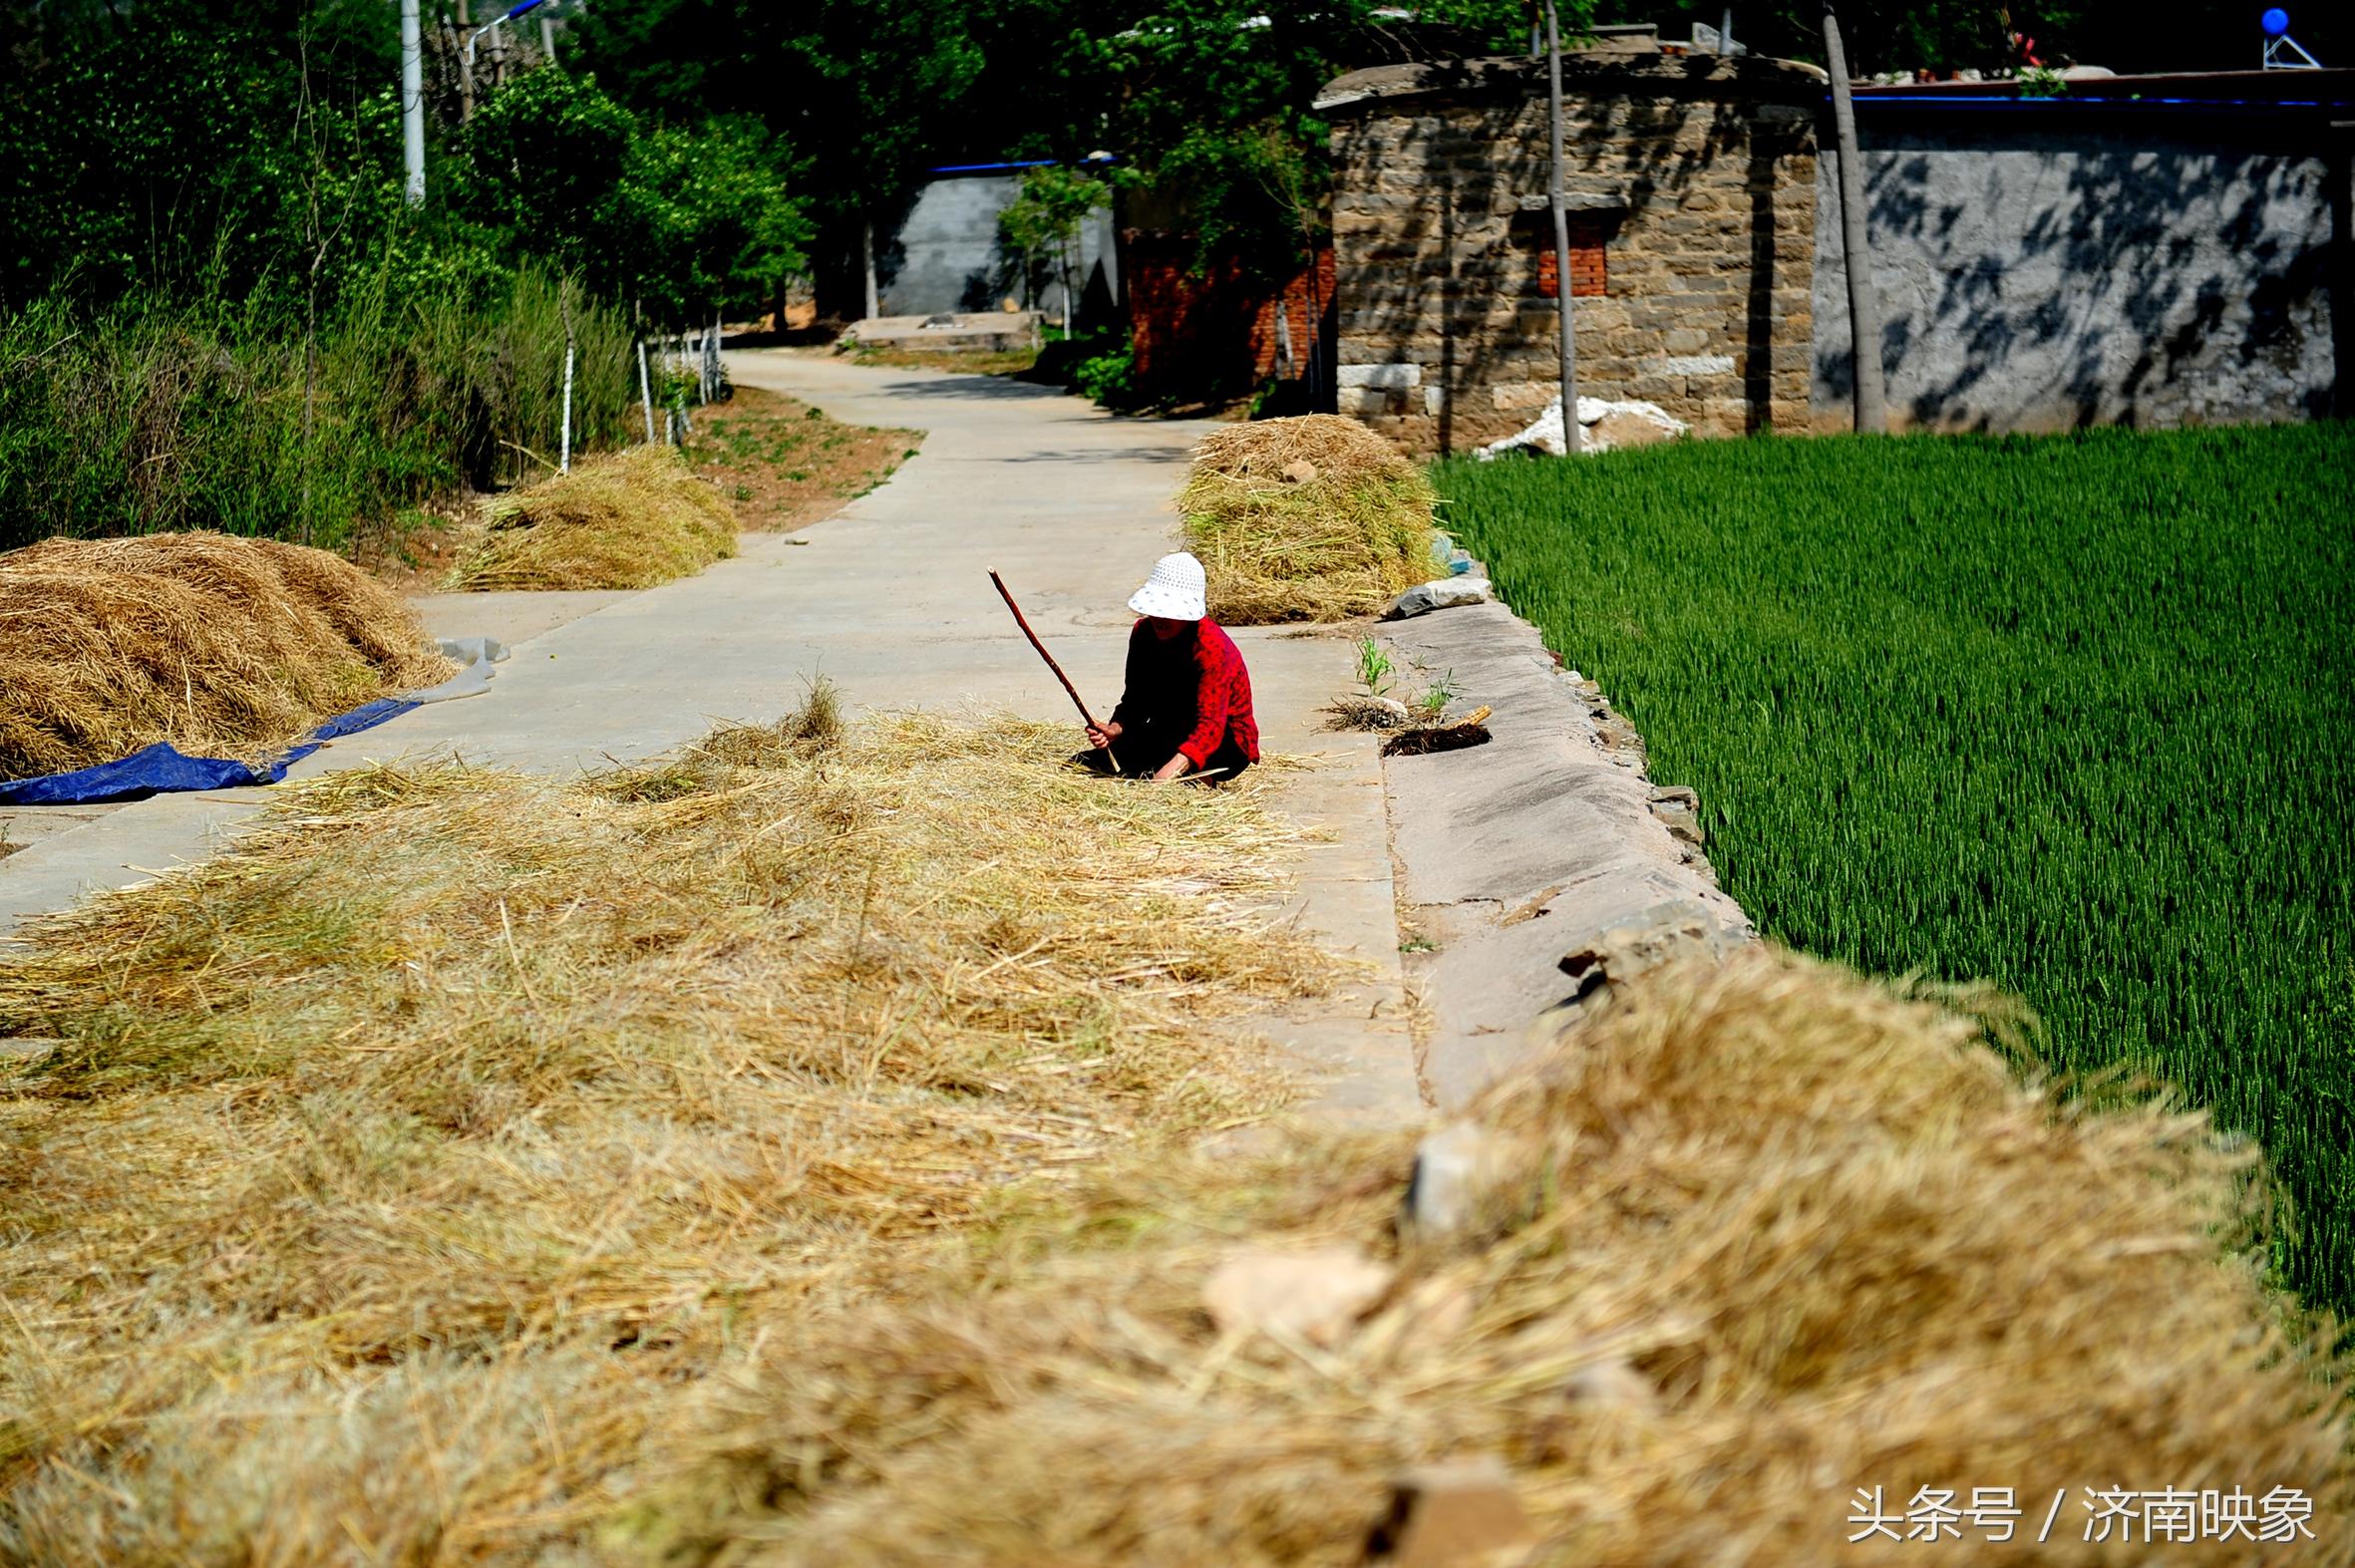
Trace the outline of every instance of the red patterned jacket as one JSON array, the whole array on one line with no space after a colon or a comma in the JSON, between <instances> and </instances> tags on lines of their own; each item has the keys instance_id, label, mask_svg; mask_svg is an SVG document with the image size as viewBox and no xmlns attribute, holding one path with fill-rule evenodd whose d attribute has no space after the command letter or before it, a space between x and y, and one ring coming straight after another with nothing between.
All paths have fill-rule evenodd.
<instances>
[{"instance_id":1,"label":"red patterned jacket","mask_svg":"<svg viewBox=\"0 0 2355 1568\"><path fill-rule=\"evenodd\" d=\"M1222 742L1230 738L1247 759L1258 761L1260 753L1248 673L1238 649L1227 633L1208 618L1166 642L1156 636L1148 620L1140 619L1133 628L1127 656L1126 689L1111 721L1132 732L1142 725L1183 736L1178 747L1197 770L1205 767Z\"/></svg>"}]
</instances>

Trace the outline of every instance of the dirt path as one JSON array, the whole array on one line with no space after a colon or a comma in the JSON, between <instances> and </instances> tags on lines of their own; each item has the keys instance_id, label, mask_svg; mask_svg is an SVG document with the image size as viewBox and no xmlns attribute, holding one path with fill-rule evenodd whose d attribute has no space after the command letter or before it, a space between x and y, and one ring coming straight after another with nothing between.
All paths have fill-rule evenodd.
<instances>
[{"instance_id":1,"label":"dirt path","mask_svg":"<svg viewBox=\"0 0 2355 1568\"><path fill-rule=\"evenodd\" d=\"M767 350L728 356L738 383L788 393L852 423L926 431L922 451L889 481L829 520L793 534L746 534L743 554L688 580L606 601L555 627L522 637L485 696L428 707L321 752L292 770L297 779L396 755L456 754L477 762L558 775L649 757L702 734L719 720L769 720L791 708L821 673L860 709L991 707L1047 720L1070 715L1063 693L1009 625L986 574L1000 569L1082 690L1107 709L1117 695L1129 616L1123 603L1156 556L1173 547L1169 505L1203 425L1112 419L1078 399L996 379L855 367L822 357ZM1282 809L1333 830L1302 867L1298 918L1372 965L1362 990L1281 1025L1282 1038L1335 1068L1331 1104L1389 1115L1418 1106L1404 1021L1381 771L1370 737L1323 734L1316 711L1353 678L1348 640L1242 632L1269 747L1322 756L1315 771L1280 776ZM0 933L19 919L203 853L259 806L264 790L142 801L0 860ZM499 607L462 600L429 608L439 634L500 632Z\"/></svg>"}]
</instances>

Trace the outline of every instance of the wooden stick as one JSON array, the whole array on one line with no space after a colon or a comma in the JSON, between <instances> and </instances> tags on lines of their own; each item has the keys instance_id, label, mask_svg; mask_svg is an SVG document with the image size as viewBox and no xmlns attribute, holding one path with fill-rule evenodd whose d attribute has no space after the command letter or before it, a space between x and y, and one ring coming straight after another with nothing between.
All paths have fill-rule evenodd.
<instances>
[{"instance_id":1,"label":"wooden stick","mask_svg":"<svg viewBox=\"0 0 2355 1568\"><path fill-rule=\"evenodd\" d=\"M1062 685L1089 728L1100 728L1073 684L1030 626L1026 618L998 573L993 570L988 575L1025 636ZM1117 774L1119 770L1118 758L1107 745L1103 749Z\"/></svg>"}]
</instances>

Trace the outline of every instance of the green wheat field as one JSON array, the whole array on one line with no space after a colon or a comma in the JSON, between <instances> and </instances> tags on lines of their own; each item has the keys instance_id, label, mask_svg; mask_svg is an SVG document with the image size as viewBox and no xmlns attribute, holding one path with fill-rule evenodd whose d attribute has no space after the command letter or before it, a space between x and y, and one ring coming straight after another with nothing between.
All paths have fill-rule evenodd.
<instances>
[{"instance_id":1,"label":"green wheat field","mask_svg":"<svg viewBox=\"0 0 2355 1568\"><path fill-rule=\"evenodd\" d=\"M1686 443L1577 461L1447 462L1435 469L1447 522L1565 661L1594 677L1648 740L1654 780L1697 787L1720 880L1774 939L1874 972L1994 982L2029 1001L2044 1023L2039 1056L2064 1074L2121 1069L2170 1081L2227 1127L2257 1136L2288 1200L2272 1241L2282 1279L2313 1303L2355 1315L2355 425L1994 439L1926 437Z\"/></svg>"}]
</instances>

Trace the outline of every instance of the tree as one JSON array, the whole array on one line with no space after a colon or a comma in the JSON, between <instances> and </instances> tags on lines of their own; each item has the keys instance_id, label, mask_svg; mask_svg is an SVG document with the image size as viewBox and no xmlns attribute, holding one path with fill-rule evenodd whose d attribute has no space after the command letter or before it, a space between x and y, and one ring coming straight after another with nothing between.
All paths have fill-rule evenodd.
<instances>
[{"instance_id":1,"label":"tree","mask_svg":"<svg viewBox=\"0 0 2355 1568\"><path fill-rule=\"evenodd\" d=\"M748 120L723 117L684 127L651 126L603 92L594 78L544 69L517 80L483 105L462 138L450 178L453 208L522 256L584 278L592 290L612 300L637 302L652 319L674 327L702 318L706 311L765 305L780 277L803 266L810 226L787 187L795 168L766 129Z\"/></svg>"},{"instance_id":2,"label":"tree","mask_svg":"<svg viewBox=\"0 0 2355 1568\"><path fill-rule=\"evenodd\" d=\"M270 13L185 0L145 0L136 6L57 0L0 15L0 301L20 304L62 280L88 299L202 286L261 302L299 297L306 285L305 237L315 172L332 182L370 182L397 165L398 142L367 139L378 102L391 103L396 68L389 8L347 0L314 0ZM354 245L382 231L372 223L353 228ZM323 269L332 280L349 257L341 250Z\"/></svg>"},{"instance_id":3,"label":"tree","mask_svg":"<svg viewBox=\"0 0 2355 1568\"><path fill-rule=\"evenodd\" d=\"M596 7L577 18L574 57L620 101L658 125L684 125L715 116L758 119L779 142L804 153L798 185L822 265L820 282L838 308L843 305L866 221L904 200L937 148L936 128L966 93L982 64L957 0L807 0L788 6L757 0L644 0L634 5Z\"/></svg>"},{"instance_id":4,"label":"tree","mask_svg":"<svg viewBox=\"0 0 2355 1568\"><path fill-rule=\"evenodd\" d=\"M1052 254L1061 281L1065 331L1073 331L1078 239L1089 215L1110 203L1112 192L1109 184L1079 169L1050 164L1026 169L1018 197L999 213L999 227L1004 240L1024 256L1026 289L1033 259L1042 251Z\"/></svg>"}]
</instances>

